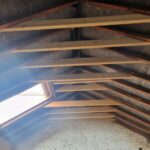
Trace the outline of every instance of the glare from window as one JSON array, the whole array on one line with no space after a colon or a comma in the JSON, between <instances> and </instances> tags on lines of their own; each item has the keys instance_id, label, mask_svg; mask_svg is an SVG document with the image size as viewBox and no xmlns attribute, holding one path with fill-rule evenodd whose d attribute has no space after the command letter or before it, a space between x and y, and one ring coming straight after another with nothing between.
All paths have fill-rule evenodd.
<instances>
[{"instance_id":1,"label":"glare from window","mask_svg":"<svg viewBox=\"0 0 150 150\"><path fill-rule=\"evenodd\" d=\"M3 124L8 121L16 117L24 112L25 112L30 109L43 102L47 100L46 94L44 92L43 88L41 84L39 84L21 93L6 100L2 102L0 102L0 125Z\"/></svg>"}]
</instances>

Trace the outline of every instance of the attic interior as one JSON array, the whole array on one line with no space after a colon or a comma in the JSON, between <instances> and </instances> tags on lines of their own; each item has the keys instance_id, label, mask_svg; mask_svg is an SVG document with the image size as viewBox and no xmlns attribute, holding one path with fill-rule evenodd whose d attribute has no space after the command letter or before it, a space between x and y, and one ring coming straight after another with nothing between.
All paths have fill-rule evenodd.
<instances>
[{"instance_id":1,"label":"attic interior","mask_svg":"<svg viewBox=\"0 0 150 150\"><path fill-rule=\"evenodd\" d=\"M149 150L150 132L150 83L149 79L150 71L149 63L150 55L150 1L138 0L67 0L27 0L24 2L20 0L0 0L0 78L0 113L2 117L0 119L0 144L4 150L48 150L51 146L51 149L71 150L86 149L82 145L87 146L91 149L96 150L122 150L132 149L141 150ZM40 141L47 141L45 144L37 146ZM91 141L90 137L96 137ZM125 140L125 143L118 145ZM83 140L86 136L86 141ZM68 138L72 139L71 142Z\"/></svg>"}]
</instances>

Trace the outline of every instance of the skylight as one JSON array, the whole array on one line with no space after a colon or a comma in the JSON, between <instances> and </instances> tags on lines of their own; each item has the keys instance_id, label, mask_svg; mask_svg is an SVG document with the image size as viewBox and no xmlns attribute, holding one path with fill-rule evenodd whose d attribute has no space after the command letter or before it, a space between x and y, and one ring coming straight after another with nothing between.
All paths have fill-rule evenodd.
<instances>
[{"instance_id":1,"label":"skylight","mask_svg":"<svg viewBox=\"0 0 150 150\"><path fill-rule=\"evenodd\" d=\"M0 102L0 125L2 125L8 122L16 117L29 110L35 107L48 99L48 98L45 93L41 84L39 84L21 93L6 100L2 102Z\"/></svg>"}]
</instances>

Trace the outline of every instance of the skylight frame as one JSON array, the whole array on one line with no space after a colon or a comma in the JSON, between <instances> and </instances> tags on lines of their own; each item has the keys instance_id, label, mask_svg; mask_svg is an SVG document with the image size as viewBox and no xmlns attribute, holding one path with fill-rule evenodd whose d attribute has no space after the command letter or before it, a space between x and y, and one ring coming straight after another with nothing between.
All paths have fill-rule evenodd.
<instances>
[{"instance_id":1,"label":"skylight frame","mask_svg":"<svg viewBox=\"0 0 150 150\"><path fill-rule=\"evenodd\" d=\"M0 124L0 128L3 128L13 123L19 119L20 119L25 116L35 111L40 108L45 106L46 105L50 102L51 102L52 94L49 94L48 96L46 89L46 87L44 83L41 83L37 84L34 86L20 93L15 96L9 98L4 101L3 100L0 104L3 102L7 101L8 100L12 100L10 99L18 96L30 96L29 93L24 93L27 91L33 88L38 85L41 85L43 92L44 95L43 96L44 100L39 100L43 102L40 102L34 106L16 115L10 119L9 119L6 121ZM36 93L32 93L35 94L36 97Z\"/></svg>"}]
</instances>

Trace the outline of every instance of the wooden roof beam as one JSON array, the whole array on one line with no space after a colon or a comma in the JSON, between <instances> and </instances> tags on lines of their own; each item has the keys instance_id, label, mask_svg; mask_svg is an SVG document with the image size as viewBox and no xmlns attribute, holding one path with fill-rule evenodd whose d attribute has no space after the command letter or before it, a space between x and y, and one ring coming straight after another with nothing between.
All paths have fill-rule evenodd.
<instances>
[{"instance_id":1,"label":"wooden roof beam","mask_svg":"<svg viewBox=\"0 0 150 150\"><path fill-rule=\"evenodd\" d=\"M58 101L54 101L48 104L46 107L54 108L69 107L85 107L100 106L115 106L122 105L122 104L112 99L101 99L97 100L72 100Z\"/></svg>"},{"instance_id":2,"label":"wooden roof beam","mask_svg":"<svg viewBox=\"0 0 150 150\"><path fill-rule=\"evenodd\" d=\"M130 88L138 92L140 92L144 95L149 96L150 94L149 95L149 91L147 88L146 90L141 88L142 87L137 87L137 86L129 82L121 80L113 80L112 82L119 84L125 87ZM143 80L147 82L148 84L149 82L149 78L145 78L145 76L142 76L138 74L133 73L132 71L128 71L124 69L125 70L118 68L117 69L114 65L113 67L109 65L110 66L103 65L103 68L110 69L113 71L122 72L129 74L135 78L139 79L138 78ZM93 70L93 71L96 69L90 68L91 69L87 68L85 69L81 69L87 71L89 74L89 72L93 73L92 72L88 70Z\"/></svg>"},{"instance_id":3,"label":"wooden roof beam","mask_svg":"<svg viewBox=\"0 0 150 150\"><path fill-rule=\"evenodd\" d=\"M102 94L107 97L114 99L119 102L123 104L123 107L121 108L126 108L130 111L135 114L139 114L144 117L146 118L150 118L149 117L148 111L141 109L141 107L136 106L126 101L125 101L122 99L116 96L115 97L112 93L104 92L103 90Z\"/></svg>"},{"instance_id":4,"label":"wooden roof beam","mask_svg":"<svg viewBox=\"0 0 150 150\"><path fill-rule=\"evenodd\" d=\"M90 80L82 81L78 80L80 81L75 81L67 82L69 81L65 82L56 82L52 83L55 85L66 84L68 85L69 84L80 84L84 83L82 84L89 83L95 83L106 82L110 82L112 80Z\"/></svg>"},{"instance_id":5,"label":"wooden roof beam","mask_svg":"<svg viewBox=\"0 0 150 150\"><path fill-rule=\"evenodd\" d=\"M144 121L140 120L142 119L137 118L134 116L128 114L122 111L118 110L117 109L116 114L118 114L118 116L122 116L123 117L127 119L125 120L131 120L136 123L140 124L141 126L142 127L150 131L150 127L149 129L150 123L148 123Z\"/></svg>"},{"instance_id":6,"label":"wooden roof beam","mask_svg":"<svg viewBox=\"0 0 150 150\"><path fill-rule=\"evenodd\" d=\"M11 52L16 53L35 52L39 52L56 51L73 50L85 49L89 49L106 48L114 47L137 46L143 46L150 45L150 40L149 42L145 41L138 40L129 38L124 38L120 39L98 40L93 40L75 41L57 42L49 43L45 43L41 44L40 42L36 43L33 43L23 47L24 48L16 49L11 50ZM43 46L44 44L44 48Z\"/></svg>"},{"instance_id":7,"label":"wooden roof beam","mask_svg":"<svg viewBox=\"0 0 150 150\"><path fill-rule=\"evenodd\" d=\"M86 92L82 92L83 97L87 99L92 99L96 98L97 99L98 98L99 99L106 96L101 95L103 94L98 93L95 91L88 91Z\"/></svg>"},{"instance_id":8,"label":"wooden roof beam","mask_svg":"<svg viewBox=\"0 0 150 150\"><path fill-rule=\"evenodd\" d=\"M138 107L134 105L131 104L131 103L124 101L120 98L116 96L115 96L109 92L102 91L104 92L99 93L96 91L89 91L92 93L98 97L96 98L101 97L101 94L104 96L108 97L117 101L121 103L122 103L123 107L123 108L127 108L128 109L135 114L140 114L145 117L149 117L149 115L148 111L144 111L142 108L142 110Z\"/></svg>"},{"instance_id":9,"label":"wooden roof beam","mask_svg":"<svg viewBox=\"0 0 150 150\"><path fill-rule=\"evenodd\" d=\"M104 66L107 67L116 71L124 72L129 74L137 78L138 79L145 81L148 83L150 83L149 76L144 74L140 74L139 72L136 72L131 69L126 68L128 67L117 66L111 65L112 66L108 65L110 66Z\"/></svg>"},{"instance_id":10,"label":"wooden roof beam","mask_svg":"<svg viewBox=\"0 0 150 150\"><path fill-rule=\"evenodd\" d=\"M55 82L65 82L84 81L91 80L89 81L94 80L94 81L103 80L118 79L127 79L132 78L132 76L124 73L118 72L110 72L108 73L88 73L72 74L64 74L52 76L47 74L47 75L40 76L36 78L31 80L31 82L40 82L44 81Z\"/></svg>"},{"instance_id":11,"label":"wooden roof beam","mask_svg":"<svg viewBox=\"0 0 150 150\"><path fill-rule=\"evenodd\" d=\"M42 58L36 61L34 61L23 66L21 67L26 68L40 68L57 67L64 67L81 66L95 66L99 65L114 64L124 64L141 63L149 63L149 61L137 59L135 59L124 57L104 57L100 58L96 57L86 58L72 58L66 59L52 60L47 57L42 57Z\"/></svg>"},{"instance_id":12,"label":"wooden roof beam","mask_svg":"<svg viewBox=\"0 0 150 150\"><path fill-rule=\"evenodd\" d=\"M140 134L147 138L149 138L149 134L146 132L148 131L141 128L135 124L132 123L126 120L121 118L122 117L115 117L118 123L119 123L125 127L131 129L129 130L135 131L135 132Z\"/></svg>"},{"instance_id":13,"label":"wooden roof beam","mask_svg":"<svg viewBox=\"0 0 150 150\"><path fill-rule=\"evenodd\" d=\"M111 85L104 84L103 86L108 88L105 89L112 91L112 92L121 95L119 96L123 96L127 98L131 99L135 102L141 103L141 104L145 106L149 106L150 104L149 100L144 99L138 96L131 93L129 93L124 90L123 90ZM116 83L118 82L112 81L110 82L113 83L113 82Z\"/></svg>"},{"instance_id":14,"label":"wooden roof beam","mask_svg":"<svg viewBox=\"0 0 150 150\"><path fill-rule=\"evenodd\" d=\"M141 74L138 72L133 71L133 70L128 68L128 69L125 67L117 65L103 65L103 67L114 70L114 71L123 72L127 73L135 77L143 80L147 82L149 82L149 78L148 75ZM141 55L140 57L131 55L132 54L124 53L121 51L120 51L113 49L107 48L108 51L116 51L114 52L122 55L124 55L121 57L126 57L138 60L142 60L140 61L145 60L146 60L147 63L148 61L150 60L141 58ZM82 54L82 55L87 57L91 57L92 56ZM93 68L92 70L94 70Z\"/></svg>"},{"instance_id":15,"label":"wooden roof beam","mask_svg":"<svg viewBox=\"0 0 150 150\"><path fill-rule=\"evenodd\" d=\"M115 80L115 81L112 82L119 84L117 85L121 85L129 89L132 89L148 97L150 97L150 90L148 89L144 90L144 89L140 87L135 85L132 83L125 81L118 80L120 81Z\"/></svg>"},{"instance_id":16,"label":"wooden roof beam","mask_svg":"<svg viewBox=\"0 0 150 150\"><path fill-rule=\"evenodd\" d=\"M56 29L75 28L89 27L96 26L100 26L119 25L131 24L146 23L150 23L150 17L146 15L136 14L129 14L127 15L122 15L110 16L87 18L82 18L66 19L48 20L41 21L43 20L37 21L28 21L11 26L12 27L4 28L0 29L0 32L6 32L23 31L42 30L52 29Z\"/></svg>"}]
</instances>

